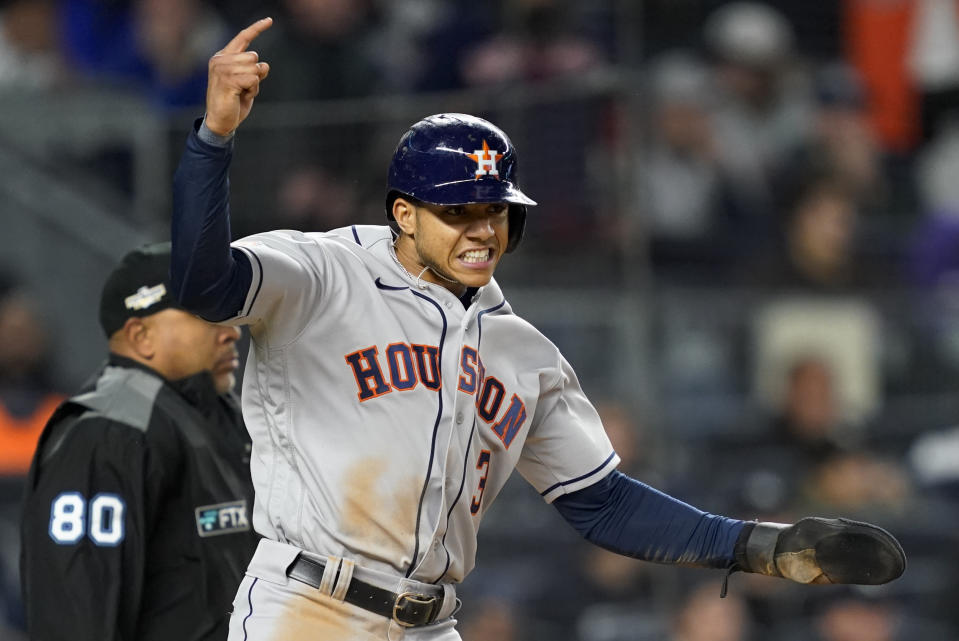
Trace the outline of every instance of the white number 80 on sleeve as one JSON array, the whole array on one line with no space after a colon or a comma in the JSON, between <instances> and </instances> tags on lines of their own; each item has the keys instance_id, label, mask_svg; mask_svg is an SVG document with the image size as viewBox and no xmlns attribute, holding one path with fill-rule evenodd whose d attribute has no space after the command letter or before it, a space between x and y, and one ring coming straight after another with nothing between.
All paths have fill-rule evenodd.
<instances>
[{"instance_id":1,"label":"white number 80 on sleeve","mask_svg":"<svg viewBox=\"0 0 959 641\"><path fill-rule=\"evenodd\" d=\"M125 504L121 498L115 494L101 493L94 496L88 503L79 492L66 492L58 495L51 504L51 512L49 533L52 540L61 545L69 545L77 543L86 534L95 545L108 547L116 546L124 539L124 514Z\"/></svg>"}]
</instances>

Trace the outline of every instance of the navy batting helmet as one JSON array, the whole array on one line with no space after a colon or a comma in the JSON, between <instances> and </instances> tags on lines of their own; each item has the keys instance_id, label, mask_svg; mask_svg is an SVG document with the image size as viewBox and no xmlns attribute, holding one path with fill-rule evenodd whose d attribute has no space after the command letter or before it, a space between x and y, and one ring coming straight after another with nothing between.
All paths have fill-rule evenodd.
<instances>
[{"instance_id":1,"label":"navy batting helmet","mask_svg":"<svg viewBox=\"0 0 959 641\"><path fill-rule=\"evenodd\" d=\"M521 240L525 226L526 206L537 204L521 191L516 182L516 155L514 147L504 132L486 120L466 114L446 113L427 117L414 124L401 138L394 153L389 170L386 203L387 218L393 223L392 207L396 198L402 196L437 205L455 205L479 203L509 203L509 238L506 251L511 252Z\"/></svg>"}]
</instances>

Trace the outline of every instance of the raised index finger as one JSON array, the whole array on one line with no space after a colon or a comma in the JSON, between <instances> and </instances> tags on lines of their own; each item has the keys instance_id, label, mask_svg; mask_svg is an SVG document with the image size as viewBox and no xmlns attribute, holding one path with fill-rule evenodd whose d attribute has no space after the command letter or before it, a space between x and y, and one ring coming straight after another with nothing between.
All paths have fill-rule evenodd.
<instances>
[{"instance_id":1,"label":"raised index finger","mask_svg":"<svg viewBox=\"0 0 959 641\"><path fill-rule=\"evenodd\" d=\"M244 52L254 39L266 30L272 25L272 18L268 17L259 20L242 30L221 50L221 53L237 53Z\"/></svg>"}]
</instances>

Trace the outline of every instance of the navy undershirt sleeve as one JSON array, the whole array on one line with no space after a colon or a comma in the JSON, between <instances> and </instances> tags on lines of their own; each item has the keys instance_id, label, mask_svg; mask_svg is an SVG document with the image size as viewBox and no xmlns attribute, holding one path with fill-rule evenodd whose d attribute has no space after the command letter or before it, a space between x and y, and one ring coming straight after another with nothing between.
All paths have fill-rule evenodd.
<instances>
[{"instance_id":1,"label":"navy undershirt sleeve","mask_svg":"<svg viewBox=\"0 0 959 641\"><path fill-rule=\"evenodd\" d=\"M233 141L221 146L200 140L197 134L199 120L189 135L174 178L173 195L171 282L174 295L182 306L210 321L226 320L241 311L252 282L252 268L245 253L230 247L231 235L229 216L229 168L232 157Z\"/></svg>"},{"instance_id":2,"label":"navy undershirt sleeve","mask_svg":"<svg viewBox=\"0 0 959 641\"><path fill-rule=\"evenodd\" d=\"M613 471L602 480L586 488L559 497L552 503L563 517L590 542L623 555L659 563L716 568L729 568L734 562L734 546L745 522L704 512L617 471Z\"/></svg>"}]
</instances>

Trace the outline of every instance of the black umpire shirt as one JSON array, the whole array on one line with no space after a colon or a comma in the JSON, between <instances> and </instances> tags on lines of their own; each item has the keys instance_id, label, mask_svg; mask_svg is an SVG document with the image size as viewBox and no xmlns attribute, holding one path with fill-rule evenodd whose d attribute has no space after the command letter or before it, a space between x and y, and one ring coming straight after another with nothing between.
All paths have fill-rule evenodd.
<instances>
[{"instance_id":1,"label":"black umpire shirt","mask_svg":"<svg viewBox=\"0 0 959 641\"><path fill-rule=\"evenodd\" d=\"M21 577L30 639L85 641L180 641L226 639L231 603L257 542L249 520L253 494L249 468L250 444L235 397L217 394L208 372L171 383L135 361L113 355L93 383L60 406L44 429L29 473L22 523Z\"/></svg>"}]
</instances>

